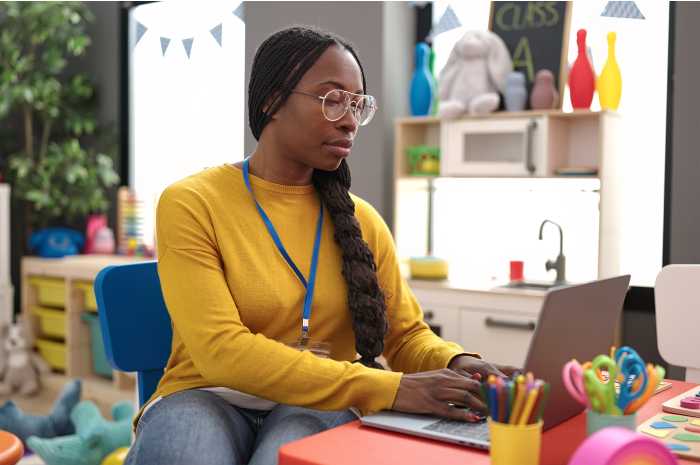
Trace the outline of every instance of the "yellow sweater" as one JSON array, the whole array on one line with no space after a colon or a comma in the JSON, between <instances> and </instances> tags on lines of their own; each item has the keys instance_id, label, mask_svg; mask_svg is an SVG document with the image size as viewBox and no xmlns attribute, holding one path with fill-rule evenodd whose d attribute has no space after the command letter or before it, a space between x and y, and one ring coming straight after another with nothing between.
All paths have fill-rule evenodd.
<instances>
[{"instance_id":1,"label":"yellow sweater","mask_svg":"<svg viewBox=\"0 0 700 465\"><path fill-rule=\"evenodd\" d=\"M355 407L365 414L392 407L402 373L445 368L453 357L465 351L455 343L446 342L435 335L423 321L421 308L400 274L391 233L374 207L353 195L363 236L375 256L379 282L386 296L389 331L386 336L384 355L394 372L371 369L350 361L357 359L347 299L347 287L341 272L341 251L334 241L332 220L325 214L310 325L311 340L331 343L331 359L320 358L307 351L300 352L281 343L299 338L305 289L273 243L244 183L241 170L231 164L208 169L169 186L160 199L157 211L158 270L165 301L173 324L172 352L154 398L187 389L212 386L229 388L276 402L324 410L338 410ZM275 184L251 175L251 183L257 199L269 216L291 258L304 275L308 275L320 200L312 186L291 186Z\"/></svg>"}]
</instances>

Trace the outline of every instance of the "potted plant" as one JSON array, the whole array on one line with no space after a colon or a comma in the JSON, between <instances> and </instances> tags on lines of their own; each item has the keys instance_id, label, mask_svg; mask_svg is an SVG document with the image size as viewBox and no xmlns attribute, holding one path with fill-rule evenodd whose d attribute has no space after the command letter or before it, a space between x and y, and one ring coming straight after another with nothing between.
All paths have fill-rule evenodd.
<instances>
[{"instance_id":1,"label":"potted plant","mask_svg":"<svg viewBox=\"0 0 700 465\"><path fill-rule=\"evenodd\" d=\"M83 56L91 41L85 30L87 22L92 20L91 12L80 2L0 2L0 126L13 129L12 133L5 130L2 148L7 156L6 167L15 198L24 204L25 220L33 229L59 225L83 226L87 215L106 212L109 207L109 190L120 181L113 164L114 148L105 143L105 131L98 131L94 109L96 102L94 88L85 74L69 74L66 67L70 60Z\"/></svg>"}]
</instances>

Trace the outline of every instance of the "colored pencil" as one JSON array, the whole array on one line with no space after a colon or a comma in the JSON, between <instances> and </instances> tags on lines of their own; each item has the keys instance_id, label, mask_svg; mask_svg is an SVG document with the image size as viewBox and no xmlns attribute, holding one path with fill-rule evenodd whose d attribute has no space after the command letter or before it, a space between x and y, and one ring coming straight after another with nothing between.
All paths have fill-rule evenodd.
<instances>
[{"instance_id":1,"label":"colored pencil","mask_svg":"<svg viewBox=\"0 0 700 465\"><path fill-rule=\"evenodd\" d=\"M521 414L518 419L518 425L523 425L527 424L529 418L535 403L538 393L538 391L533 385L529 390L527 394L527 399L525 405Z\"/></svg>"}]
</instances>

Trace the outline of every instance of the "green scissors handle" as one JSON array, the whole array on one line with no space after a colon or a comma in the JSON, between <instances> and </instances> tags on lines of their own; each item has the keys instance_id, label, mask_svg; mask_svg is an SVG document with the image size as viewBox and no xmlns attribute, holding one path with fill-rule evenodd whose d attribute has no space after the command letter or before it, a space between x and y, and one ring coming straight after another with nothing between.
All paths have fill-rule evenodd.
<instances>
[{"instance_id":1,"label":"green scissors handle","mask_svg":"<svg viewBox=\"0 0 700 465\"><path fill-rule=\"evenodd\" d=\"M613 359L606 355L598 355L592 362L591 367L585 370L583 374L584 380L584 385L592 407L596 411L600 413L616 415L621 415L622 413L616 404L615 380L617 376L617 365ZM608 371L608 382L601 381L596 374L598 370Z\"/></svg>"}]
</instances>

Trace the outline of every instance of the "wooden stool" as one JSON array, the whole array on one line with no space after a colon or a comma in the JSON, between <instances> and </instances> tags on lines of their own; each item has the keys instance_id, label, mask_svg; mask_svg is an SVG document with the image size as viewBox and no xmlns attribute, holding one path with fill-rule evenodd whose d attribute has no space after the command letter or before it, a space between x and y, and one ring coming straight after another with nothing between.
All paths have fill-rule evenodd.
<instances>
[{"instance_id":1,"label":"wooden stool","mask_svg":"<svg viewBox=\"0 0 700 465\"><path fill-rule=\"evenodd\" d=\"M23 457L24 451L24 446L18 437L9 432L0 430L0 465L14 465Z\"/></svg>"}]
</instances>

